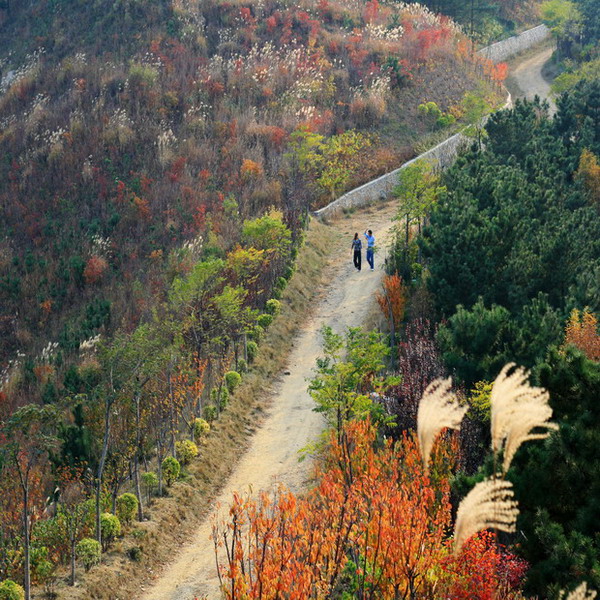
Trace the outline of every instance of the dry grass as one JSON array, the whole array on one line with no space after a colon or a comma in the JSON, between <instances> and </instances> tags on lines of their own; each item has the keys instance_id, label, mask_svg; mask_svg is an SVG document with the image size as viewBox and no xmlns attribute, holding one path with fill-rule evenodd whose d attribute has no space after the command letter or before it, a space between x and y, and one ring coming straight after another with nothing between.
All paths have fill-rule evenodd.
<instances>
[{"instance_id":1,"label":"dry grass","mask_svg":"<svg viewBox=\"0 0 600 600\"><path fill-rule=\"evenodd\" d=\"M459 429L462 420L469 406L460 406L455 395L451 390L451 378L444 379L438 378L428 385L419 404L417 422L417 432L421 454L426 471L428 471L428 464L430 455L437 437L444 428Z\"/></svg>"},{"instance_id":2,"label":"dry grass","mask_svg":"<svg viewBox=\"0 0 600 600\"><path fill-rule=\"evenodd\" d=\"M587 589L587 584L584 582L579 586L572 592L567 595L565 591L561 593L560 598L565 598L565 600L593 600L598 595L595 591Z\"/></svg>"},{"instance_id":3,"label":"dry grass","mask_svg":"<svg viewBox=\"0 0 600 600\"><path fill-rule=\"evenodd\" d=\"M493 452L498 453L504 450L503 465L503 473L507 472L513 457L521 444L527 441L546 438L552 430L558 429L558 425L549 421L552 415L552 410L549 405L549 393L544 389L529 385L527 371L521 367L516 367L515 363L508 363L501 371L494 382L490 398L491 410L491 431Z\"/></svg>"},{"instance_id":4,"label":"dry grass","mask_svg":"<svg viewBox=\"0 0 600 600\"><path fill-rule=\"evenodd\" d=\"M494 528L509 533L516 531L516 521L518 514L517 504L513 499L514 495L511 482L501 480L489 479L478 483L461 502L458 508L454 534L454 542L455 552L459 552L463 544L474 534L485 529Z\"/></svg>"},{"instance_id":5,"label":"dry grass","mask_svg":"<svg viewBox=\"0 0 600 600\"><path fill-rule=\"evenodd\" d=\"M276 378L285 367L295 336L311 311L314 297L324 286L329 274L326 266L337 245L338 234L325 225L313 220L307 233L307 241L298 254L297 268L281 299L282 309L265 334L254 363L226 409L215 423L201 450L200 458L190 465L187 478L171 486L169 497L156 499L147 510L148 521L135 524L113 550L104 555L104 564L91 570L88 574L78 573L79 586L72 588L61 582L66 579L66 571L57 590L60 600L110 600L139 598L144 588L154 578L161 567L172 559L179 549L192 535L209 511L212 502L231 473L249 442L251 436L261 423L270 399L269 392ZM142 548L142 561L134 562L126 554L127 550L136 546ZM35 598L44 598L39 590Z\"/></svg>"}]
</instances>

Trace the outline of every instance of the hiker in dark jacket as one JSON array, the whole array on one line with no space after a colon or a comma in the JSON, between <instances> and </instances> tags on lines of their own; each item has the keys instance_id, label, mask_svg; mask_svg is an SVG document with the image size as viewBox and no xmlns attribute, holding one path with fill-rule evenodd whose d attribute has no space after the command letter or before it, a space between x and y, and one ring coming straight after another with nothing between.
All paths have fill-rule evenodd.
<instances>
[{"instance_id":1,"label":"hiker in dark jacket","mask_svg":"<svg viewBox=\"0 0 600 600\"><path fill-rule=\"evenodd\" d=\"M354 238L352 242L353 258L353 262L355 267L359 272L361 269L361 258L362 242L360 238L358 233L355 234Z\"/></svg>"}]
</instances>

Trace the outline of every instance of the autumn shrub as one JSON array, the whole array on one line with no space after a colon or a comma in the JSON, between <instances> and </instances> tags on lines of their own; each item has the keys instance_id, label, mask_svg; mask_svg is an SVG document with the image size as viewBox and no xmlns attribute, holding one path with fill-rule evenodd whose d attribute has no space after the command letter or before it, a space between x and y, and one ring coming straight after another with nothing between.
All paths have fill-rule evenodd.
<instances>
[{"instance_id":1,"label":"autumn shrub","mask_svg":"<svg viewBox=\"0 0 600 600\"><path fill-rule=\"evenodd\" d=\"M104 258L97 256L92 256L87 262L83 272L83 276L87 284L94 284L99 282L102 278L108 267L108 263Z\"/></svg>"},{"instance_id":2,"label":"autumn shrub","mask_svg":"<svg viewBox=\"0 0 600 600\"><path fill-rule=\"evenodd\" d=\"M210 425L208 421L202 418L196 418L194 421L194 438L198 444L210 431Z\"/></svg>"},{"instance_id":3,"label":"autumn shrub","mask_svg":"<svg viewBox=\"0 0 600 600\"><path fill-rule=\"evenodd\" d=\"M100 517L100 525L103 549L103 551L106 551L114 541L121 533L121 524L119 519L117 516L110 513L102 513Z\"/></svg>"},{"instance_id":4,"label":"autumn shrub","mask_svg":"<svg viewBox=\"0 0 600 600\"><path fill-rule=\"evenodd\" d=\"M196 444L190 440L184 440L176 442L176 451L177 457L181 465L186 465L190 463L199 453L198 448Z\"/></svg>"},{"instance_id":5,"label":"autumn shrub","mask_svg":"<svg viewBox=\"0 0 600 600\"><path fill-rule=\"evenodd\" d=\"M238 372L234 371L227 371L224 376L225 382L229 393L233 393L237 387L238 387L242 380L241 376Z\"/></svg>"},{"instance_id":6,"label":"autumn shrub","mask_svg":"<svg viewBox=\"0 0 600 600\"><path fill-rule=\"evenodd\" d=\"M82 563L86 571L88 571L94 566L100 563L101 555L101 548L99 543L97 540L89 538L84 538L76 544L76 554L78 558Z\"/></svg>"},{"instance_id":7,"label":"autumn shrub","mask_svg":"<svg viewBox=\"0 0 600 600\"><path fill-rule=\"evenodd\" d=\"M138 509L138 501L135 495L131 493L124 493L117 498L116 509L117 516L121 523L128 525L132 522Z\"/></svg>"},{"instance_id":8,"label":"autumn shrub","mask_svg":"<svg viewBox=\"0 0 600 600\"><path fill-rule=\"evenodd\" d=\"M175 457L169 456L164 459L162 463L162 471L165 478L166 484L169 488L178 478L181 471L181 467L179 461Z\"/></svg>"},{"instance_id":9,"label":"autumn shrub","mask_svg":"<svg viewBox=\"0 0 600 600\"><path fill-rule=\"evenodd\" d=\"M226 581L225 596L231 600L241 594L250 599L274 595L283 586L292 598L309 598L313 589L320 589L323 598L357 597L360 590L369 589L374 598L466 598L478 600L519 598L518 591L526 565L512 554L490 542L494 537L471 538L459 555L453 554L447 532L451 522L449 477L428 478L414 437L406 435L398 442L375 443L377 430L368 420L346 423L343 437L332 432L326 459L314 488L300 497L282 488L273 496L263 493L257 499L236 495L228 520L216 530L218 541L228 539L230 551L219 569ZM436 453L436 472L447 472L445 462L455 460L447 452ZM350 563L351 557L359 557L360 570ZM482 577L482 590L476 583Z\"/></svg>"},{"instance_id":10,"label":"autumn shrub","mask_svg":"<svg viewBox=\"0 0 600 600\"><path fill-rule=\"evenodd\" d=\"M268 313L264 313L260 315L259 315L257 319L257 323L261 328L265 329L269 327L273 320L273 315Z\"/></svg>"},{"instance_id":11,"label":"autumn shrub","mask_svg":"<svg viewBox=\"0 0 600 600\"><path fill-rule=\"evenodd\" d=\"M20 585L11 580L7 579L0 583L0 600L24 600L25 597L24 590Z\"/></svg>"},{"instance_id":12,"label":"autumn shrub","mask_svg":"<svg viewBox=\"0 0 600 600\"><path fill-rule=\"evenodd\" d=\"M581 312L577 309L573 309L565 329L565 345L573 345L579 349L591 360L596 361L600 361L600 335L598 331L598 321L595 315L587 309Z\"/></svg>"},{"instance_id":13,"label":"autumn shrub","mask_svg":"<svg viewBox=\"0 0 600 600\"><path fill-rule=\"evenodd\" d=\"M149 503L151 497L154 493L154 492L158 487L159 480L157 475L154 471L149 471L142 474L141 478L146 492L146 496Z\"/></svg>"},{"instance_id":14,"label":"autumn shrub","mask_svg":"<svg viewBox=\"0 0 600 600\"><path fill-rule=\"evenodd\" d=\"M269 299L266 303L265 307L265 311L269 314L274 315L278 315L281 310L281 303L279 300L275 299Z\"/></svg>"},{"instance_id":15,"label":"autumn shrub","mask_svg":"<svg viewBox=\"0 0 600 600\"><path fill-rule=\"evenodd\" d=\"M251 340L247 342L246 349L248 360L251 364L253 362L255 358L258 351L258 346L256 342Z\"/></svg>"}]
</instances>

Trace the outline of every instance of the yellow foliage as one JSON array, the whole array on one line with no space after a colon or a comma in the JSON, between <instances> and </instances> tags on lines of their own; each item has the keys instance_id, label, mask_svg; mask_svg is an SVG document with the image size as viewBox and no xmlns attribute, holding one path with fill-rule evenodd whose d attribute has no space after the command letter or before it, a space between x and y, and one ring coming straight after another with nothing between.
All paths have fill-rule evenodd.
<instances>
[{"instance_id":1,"label":"yellow foliage","mask_svg":"<svg viewBox=\"0 0 600 600\"><path fill-rule=\"evenodd\" d=\"M579 166L576 176L583 184L588 193L591 200L595 203L600 203L600 165L597 158L593 153L586 149L584 149L581 154Z\"/></svg>"}]
</instances>

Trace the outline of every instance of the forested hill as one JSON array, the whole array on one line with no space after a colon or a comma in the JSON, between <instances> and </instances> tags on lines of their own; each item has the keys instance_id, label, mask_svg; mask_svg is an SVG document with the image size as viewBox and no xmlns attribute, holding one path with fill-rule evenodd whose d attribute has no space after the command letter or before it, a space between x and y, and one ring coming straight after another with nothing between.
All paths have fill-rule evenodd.
<instances>
[{"instance_id":1,"label":"forested hill","mask_svg":"<svg viewBox=\"0 0 600 600\"><path fill-rule=\"evenodd\" d=\"M15 1L4 11L0 34L0 63L4 75L0 95L0 364L9 380L16 361L24 368L25 380L11 388L11 396L55 398L63 379L36 375L36 369L54 372L77 357L81 343L121 327L130 332L164 298L174 278L185 274L198 258L224 257L238 245L250 247L243 235L243 221L274 211L296 239L306 208L401 163L418 137L448 127L464 114L465 93L472 90L489 103L503 72L473 58L469 42L452 21L416 4L366 2L305 2L294 8L275 1L240 4L124 0L112 3L69 0ZM272 260L262 290L266 290L282 271L272 273ZM256 308L265 295L253 299ZM430 102L427 112L417 107Z\"/></svg>"}]
</instances>

